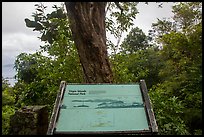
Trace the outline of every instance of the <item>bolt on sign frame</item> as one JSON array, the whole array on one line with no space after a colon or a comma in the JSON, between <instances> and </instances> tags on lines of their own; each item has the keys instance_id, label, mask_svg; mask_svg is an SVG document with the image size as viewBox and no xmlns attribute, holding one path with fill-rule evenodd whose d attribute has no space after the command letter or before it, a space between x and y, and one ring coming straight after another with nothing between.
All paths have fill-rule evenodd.
<instances>
[{"instance_id":1,"label":"bolt on sign frame","mask_svg":"<svg viewBox=\"0 0 204 137\"><path fill-rule=\"evenodd\" d=\"M140 83L126 84L109 84L105 83L101 84L93 84L67 83L64 81L61 82L59 90L57 96L48 128L47 135L67 134L145 134L149 135L158 133L158 128L148 94L148 91L144 80L140 80Z\"/></svg>"}]
</instances>

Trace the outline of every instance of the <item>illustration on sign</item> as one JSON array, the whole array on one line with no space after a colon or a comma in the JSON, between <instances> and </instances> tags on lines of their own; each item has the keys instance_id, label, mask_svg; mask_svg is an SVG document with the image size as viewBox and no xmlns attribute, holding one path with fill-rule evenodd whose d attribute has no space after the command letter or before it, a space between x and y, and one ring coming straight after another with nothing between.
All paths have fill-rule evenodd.
<instances>
[{"instance_id":1,"label":"illustration on sign","mask_svg":"<svg viewBox=\"0 0 204 137\"><path fill-rule=\"evenodd\" d=\"M143 103L135 102L129 103L124 101L111 99L93 99L95 100L91 99L93 100L89 99L84 99L86 100L72 100L72 102L76 102L74 106L72 107L90 107L92 106L91 103L96 103L94 104L98 106L96 107L95 108L95 109L104 108L126 108L143 107ZM62 108L66 109L67 107L64 103L61 108L64 109Z\"/></svg>"}]
</instances>

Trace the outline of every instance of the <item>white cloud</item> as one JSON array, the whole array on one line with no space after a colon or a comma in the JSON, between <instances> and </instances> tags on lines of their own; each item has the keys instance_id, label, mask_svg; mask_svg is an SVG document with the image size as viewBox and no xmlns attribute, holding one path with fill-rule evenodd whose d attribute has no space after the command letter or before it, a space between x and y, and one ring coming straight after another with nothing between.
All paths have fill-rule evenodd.
<instances>
[{"instance_id":1,"label":"white cloud","mask_svg":"<svg viewBox=\"0 0 204 137\"><path fill-rule=\"evenodd\" d=\"M26 26L24 20L26 18L33 19L33 17L31 15L35 12L35 8L37 8L33 5L40 3L38 2L3 2L2 5L2 32L5 33L21 32L25 33L29 34L28 33L32 34L33 32L29 29ZM47 6L46 14L47 12L51 12L53 10L52 7L55 4L59 6L60 6L61 2L43 2L45 6Z\"/></svg>"},{"instance_id":2,"label":"white cloud","mask_svg":"<svg viewBox=\"0 0 204 137\"><path fill-rule=\"evenodd\" d=\"M148 35L148 32L151 28L151 24L157 22L157 18L161 19L165 17L168 18L172 17L173 16L172 9L172 5L174 5L174 3L172 2L163 2L163 6L162 8L158 8L159 3L153 2L149 2L148 6L147 4L146 6L145 2L140 2L137 7L139 12L136 17L135 22L134 20L134 24L135 28L137 26L141 29L142 29L145 34Z\"/></svg>"},{"instance_id":3,"label":"white cloud","mask_svg":"<svg viewBox=\"0 0 204 137\"><path fill-rule=\"evenodd\" d=\"M15 33L13 34L7 34L2 36L2 41L4 46L2 47L2 51L5 52L22 52L33 51L37 49L39 49L40 40L36 37L39 35L28 35L24 33Z\"/></svg>"},{"instance_id":4,"label":"white cloud","mask_svg":"<svg viewBox=\"0 0 204 137\"><path fill-rule=\"evenodd\" d=\"M31 28L27 28L24 21L25 18L29 18L32 19L31 14L36 11L35 10L36 7L34 5L39 3L37 2L3 2L2 5L2 65L11 64L13 64L15 59L17 55L23 52L30 53L32 53L39 49L40 44L41 44L39 39L36 37L40 36L38 32L33 31ZM43 2L45 6L47 6L46 14L52 11L53 11L52 6L55 4L59 6L61 5L61 2Z\"/></svg>"},{"instance_id":5,"label":"white cloud","mask_svg":"<svg viewBox=\"0 0 204 137\"><path fill-rule=\"evenodd\" d=\"M32 32L28 29L26 28L24 20L27 17L31 17L32 13L33 11L34 13L34 4L36 3L16 2L3 2L2 5L2 29L3 33L6 33L21 32L27 33Z\"/></svg>"},{"instance_id":6,"label":"white cloud","mask_svg":"<svg viewBox=\"0 0 204 137\"><path fill-rule=\"evenodd\" d=\"M16 56L23 52L29 53L33 53L37 50L39 49L40 42L37 37L37 35L27 35L23 33L16 33L12 34L4 34L2 37L2 65L5 64L10 64L14 63Z\"/></svg>"}]
</instances>

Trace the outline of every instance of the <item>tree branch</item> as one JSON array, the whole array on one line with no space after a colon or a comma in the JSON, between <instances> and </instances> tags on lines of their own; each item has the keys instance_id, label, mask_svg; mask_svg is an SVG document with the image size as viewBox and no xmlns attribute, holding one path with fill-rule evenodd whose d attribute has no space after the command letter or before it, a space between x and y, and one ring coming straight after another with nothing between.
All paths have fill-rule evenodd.
<instances>
[{"instance_id":1,"label":"tree branch","mask_svg":"<svg viewBox=\"0 0 204 137\"><path fill-rule=\"evenodd\" d=\"M119 2L115 2L116 6L121 10L121 14L123 12L123 8L120 6Z\"/></svg>"}]
</instances>

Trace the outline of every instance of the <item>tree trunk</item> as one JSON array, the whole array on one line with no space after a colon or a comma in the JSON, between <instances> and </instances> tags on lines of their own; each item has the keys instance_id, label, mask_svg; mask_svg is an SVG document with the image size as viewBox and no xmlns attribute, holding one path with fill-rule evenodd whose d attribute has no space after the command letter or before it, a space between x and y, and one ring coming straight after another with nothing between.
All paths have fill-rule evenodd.
<instances>
[{"instance_id":1,"label":"tree trunk","mask_svg":"<svg viewBox=\"0 0 204 137\"><path fill-rule=\"evenodd\" d=\"M81 63L83 68L85 80L86 83L112 83L113 79L113 76L109 61L108 59L106 42L105 19L105 9L106 3L104 2L65 2L71 29L74 41L77 48L80 60Z\"/></svg>"}]
</instances>

